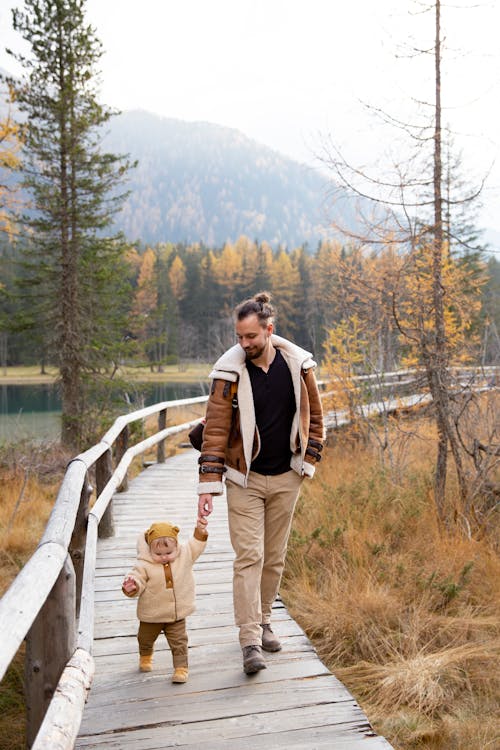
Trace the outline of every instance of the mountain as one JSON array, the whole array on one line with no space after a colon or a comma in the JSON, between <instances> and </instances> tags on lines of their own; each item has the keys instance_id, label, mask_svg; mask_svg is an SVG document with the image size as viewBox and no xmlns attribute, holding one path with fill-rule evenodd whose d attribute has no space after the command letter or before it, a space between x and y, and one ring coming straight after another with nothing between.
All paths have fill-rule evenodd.
<instances>
[{"instance_id":1,"label":"mountain","mask_svg":"<svg viewBox=\"0 0 500 750\"><path fill-rule=\"evenodd\" d=\"M111 119L104 146L115 153L127 153L139 165L129 173L130 196L117 219L117 225L129 239L151 244L166 241L191 243L201 241L210 246L220 246L227 240L236 240L242 233L252 239L265 240L273 245L283 244L291 248L307 242L312 251L320 239L328 235L327 198L328 180L309 167L300 164L248 138L237 130L204 122L188 122L162 117L143 111L127 111Z\"/></svg>"},{"instance_id":2,"label":"mountain","mask_svg":"<svg viewBox=\"0 0 500 750\"><path fill-rule=\"evenodd\" d=\"M355 201L345 193L341 200L336 194L335 207L331 198L334 183L318 172L250 139L237 130L205 122L188 122L136 110L122 113L109 121L103 147L117 154L129 154L131 159L138 161L138 166L129 172L128 188L131 192L114 224L130 240L150 244L161 242L202 242L209 246L221 247L227 240L234 241L241 235L269 243L274 247L282 244L291 249L305 243L313 253L319 240L336 235L331 225L333 219L347 229L355 230L361 217ZM492 252L500 247L500 235L489 229L484 235ZM0 116L7 115L6 103L0 101ZM366 205L365 214L372 215L374 206Z\"/></svg>"}]
</instances>

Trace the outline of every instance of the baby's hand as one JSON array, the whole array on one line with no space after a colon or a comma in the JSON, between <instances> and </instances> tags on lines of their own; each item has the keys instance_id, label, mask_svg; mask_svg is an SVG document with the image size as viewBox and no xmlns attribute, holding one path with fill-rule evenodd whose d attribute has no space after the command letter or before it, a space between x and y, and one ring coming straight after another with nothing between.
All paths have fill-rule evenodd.
<instances>
[{"instance_id":1,"label":"baby's hand","mask_svg":"<svg viewBox=\"0 0 500 750\"><path fill-rule=\"evenodd\" d=\"M123 590L128 593L131 594L137 591L137 585L135 581L132 577L129 576L124 579L122 586Z\"/></svg>"},{"instance_id":2,"label":"baby's hand","mask_svg":"<svg viewBox=\"0 0 500 750\"><path fill-rule=\"evenodd\" d=\"M208 524L208 519L199 515L197 519L197 529L203 532L206 532Z\"/></svg>"}]
</instances>

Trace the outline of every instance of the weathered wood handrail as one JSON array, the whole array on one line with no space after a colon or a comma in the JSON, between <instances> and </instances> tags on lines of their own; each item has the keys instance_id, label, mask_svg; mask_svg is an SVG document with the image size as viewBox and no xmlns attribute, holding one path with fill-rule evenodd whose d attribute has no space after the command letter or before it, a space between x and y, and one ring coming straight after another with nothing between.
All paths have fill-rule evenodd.
<instances>
[{"instance_id":1,"label":"weathered wood handrail","mask_svg":"<svg viewBox=\"0 0 500 750\"><path fill-rule=\"evenodd\" d=\"M79 702L67 694L68 686L78 684L80 691L88 690L93 673L91 650L93 619L93 583L92 556L94 560L99 523L110 506L113 492L124 482L128 468L134 457L156 445L161 446L158 457L164 459L164 441L170 436L188 429L198 422L199 418L165 429L167 409L205 403L208 396L200 397L163 402L119 417L100 442L76 457L69 464L44 533L37 548L0 601L0 630L2 637L0 648L0 678L1 680L24 639L28 640L27 688L33 687L42 694L28 702L28 744L34 747L70 748L76 734L60 721L62 706L70 707L70 714L77 710ZM130 448L126 446L115 470L106 479L105 485L100 489L94 507L88 512L89 490L88 473L104 456L108 462L114 444L131 422L144 419L159 413L160 431ZM70 578L79 596L68 597L65 590L65 616L53 618L67 629L72 617L73 633L51 631L49 647L54 651L55 642L67 644L57 658L46 659L40 650L46 634L45 625L54 606L61 608L57 590ZM85 679L75 679L75 663L84 665ZM75 651L75 624L79 613L78 643L86 644ZM81 712L68 723L78 730ZM55 693L54 704L44 717L51 693ZM61 736L56 742L56 735L60 729ZM86 544L82 545L82 528ZM69 601L73 609L67 612Z\"/></svg>"},{"instance_id":2,"label":"weathered wood handrail","mask_svg":"<svg viewBox=\"0 0 500 750\"><path fill-rule=\"evenodd\" d=\"M374 389L378 391L388 389L399 390L400 388L413 385L417 386L425 384L426 376L425 370L421 368L409 368L388 372L377 372L364 375L355 375L351 378L354 388L358 388L366 385L367 389L373 384ZM498 367L493 365L480 367L466 366L450 368L449 373L456 378L467 378L463 385L469 385L479 377L486 378L496 377L498 373ZM331 381L319 381L323 391L327 387L331 385ZM330 395L334 393L334 389L324 393L322 395Z\"/></svg>"}]
</instances>

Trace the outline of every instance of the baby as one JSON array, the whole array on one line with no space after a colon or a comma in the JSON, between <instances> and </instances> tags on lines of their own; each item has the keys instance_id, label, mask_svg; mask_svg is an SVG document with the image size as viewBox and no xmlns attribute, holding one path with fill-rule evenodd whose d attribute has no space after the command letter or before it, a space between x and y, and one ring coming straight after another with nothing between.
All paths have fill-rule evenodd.
<instances>
[{"instance_id":1,"label":"baby","mask_svg":"<svg viewBox=\"0 0 500 750\"><path fill-rule=\"evenodd\" d=\"M179 528L167 522L153 523L146 532L140 534L137 543L137 559L131 572L127 574L122 585L123 593L130 597L138 596L137 615L140 622L138 636L140 661L139 670L145 672L151 671L154 644L160 633L164 632L172 653L174 671L172 683L185 683L188 677L188 642L185 618L195 610L195 584L192 565L205 548L207 540L207 519L198 517L193 536L185 543L177 543Z\"/></svg>"}]
</instances>

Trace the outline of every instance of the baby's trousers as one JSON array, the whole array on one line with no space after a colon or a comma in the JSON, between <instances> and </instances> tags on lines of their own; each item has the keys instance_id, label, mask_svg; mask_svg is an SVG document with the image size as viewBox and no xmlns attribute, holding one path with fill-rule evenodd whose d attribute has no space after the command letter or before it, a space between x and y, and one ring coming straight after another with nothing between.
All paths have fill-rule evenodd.
<instances>
[{"instance_id":1,"label":"baby's trousers","mask_svg":"<svg viewBox=\"0 0 500 750\"><path fill-rule=\"evenodd\" d=\"M139 652L141 656L150 656L153 652L154 643L162 631L164 632L168 643L172 653L173 664L174 668L188 666L188 640L186 626L186 620L182 619L174 622L166 623L149 623L140 621L137 638L139 643Z\"/></svg>"}]
</instances>

